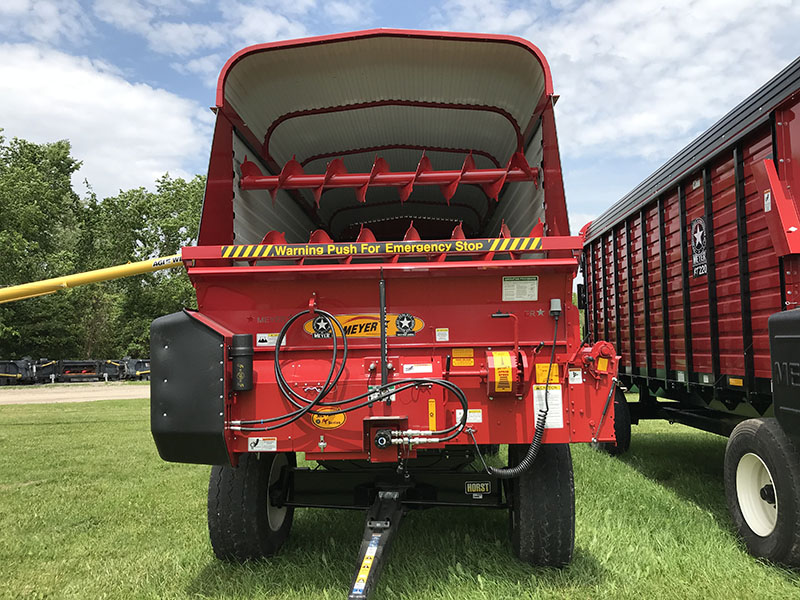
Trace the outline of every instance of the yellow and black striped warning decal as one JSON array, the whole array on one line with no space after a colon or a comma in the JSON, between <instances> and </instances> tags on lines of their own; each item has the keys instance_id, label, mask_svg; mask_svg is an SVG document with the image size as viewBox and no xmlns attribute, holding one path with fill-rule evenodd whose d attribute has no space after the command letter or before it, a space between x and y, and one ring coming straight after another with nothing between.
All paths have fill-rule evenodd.
<instances>
[{"instance_id":1,"label":"yellow and black striped warning decal","mask_svg":"<svg viewBox=\"0 0 800 600\"><path fill-rule=\"evenodd\" d=\"M362 242L318 244L283 244L237 245L221 246L221 258L241 259L286 258L365 255L363 256L461 253L466 254L501 252L520 252L541 250L542 244L542 237L515 237L513 238L501 238L457 240L391 242Z\"/></svg>"}]
</instances>

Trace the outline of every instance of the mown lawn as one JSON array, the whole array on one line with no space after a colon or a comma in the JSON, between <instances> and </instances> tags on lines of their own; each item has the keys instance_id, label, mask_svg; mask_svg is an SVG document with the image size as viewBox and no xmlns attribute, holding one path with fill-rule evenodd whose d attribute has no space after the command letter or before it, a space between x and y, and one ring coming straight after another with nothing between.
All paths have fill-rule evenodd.
<instances>
[{"instance_id":1,"label":"mown lawn","mask_svg":"<svg viewBox=\"0 0 800 600\"><path fill-rule=\"evenodd\" d=\"M205 507L208 467L162 463L149 435L148 402L124 400L81 404L0 406L0 598L345 598L363 525L360 514L344 511L299 510L290 540L282 554L270 562L237 567L215 561L206 536ZM721 476L725 439L677 426L653 422L635 427L631 454L619 461L578 446L573 449L577 495L577 537L574 563L565 570L533 569L515 561L507 544L507 515L501 511L440 509L411 513L404 521L378 591L377 598L722 598L800 598L799 575L752 559L736 541L726 512Z\"/></svg>"}]
</instances>

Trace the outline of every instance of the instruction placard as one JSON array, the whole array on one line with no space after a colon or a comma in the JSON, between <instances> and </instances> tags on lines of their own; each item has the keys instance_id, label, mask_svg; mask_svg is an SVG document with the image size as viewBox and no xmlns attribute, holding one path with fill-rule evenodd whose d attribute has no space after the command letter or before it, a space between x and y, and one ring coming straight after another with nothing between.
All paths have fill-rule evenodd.
<instances>
[{"instance_id":1,"label":"instruction placard","mask_svg":"<svg viewBox=\"0 0 800 600\"><path fill-rule=\"evenodd\" d=\"M560 385L551 385L547 386L543 385L533 385L534 399L535 419L538 420L538 416L545 406L545 388L547 388L547 400L548 410L547 417L545 421L545 429L559 429L564 427L563 416L562 390Z\"/></svg>"},{"instance_id":2,"label":"instruction placard","mask_svg":"<svg viewBox=\"0 0 800 600\"><path fill-rule=\"evenodd\" d=\"M528 301L538 301L538 276L516 276L514 277L502 277L502 302Z\"/></svg>"}]
</instances>

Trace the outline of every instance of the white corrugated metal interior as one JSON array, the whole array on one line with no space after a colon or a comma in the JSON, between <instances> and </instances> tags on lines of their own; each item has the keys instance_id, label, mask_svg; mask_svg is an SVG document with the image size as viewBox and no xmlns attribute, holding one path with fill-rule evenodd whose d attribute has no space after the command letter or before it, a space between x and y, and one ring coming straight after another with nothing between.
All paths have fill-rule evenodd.
<instances>
[{"instance_id":1,"label":"white corrugated metal interior","mask_svg":"<svg viewBox=\"0 0 800 600\"><path fill-rule=\"evenodd\" d=\"M328 161L340 156L349 172L369 172L376 155L387 159L392 171L415 171L424 149L435 170L459 170L470 150L478 168L505 167L520 143L520 139L545 90L545 74L537 58L522 46L495 40L469 41L453 39L378 36L248 53L231 67L224 85L224 100L241 118L279 168L294 156L308 173L324 173ZM437 186L416 186L407 202L401 203L396 188L370 188L364 204L359 204L352 189L325 190L316 215L333 240L354 240L362 224L370 228L378 239L400 239L412 220L423 239L446 238L460 221L468 237L497 236L502 220L513 221L512 234L525 236L542 213L543 193L530 182L507 184L496 205L478 186L462 185L448 204ZM267 191L236 191L234 198L236 243L257 243L269 229L284 231L289 242L304 242L315 225L306 214L316 206L311 191L279 192L274 206ZM264 174L277 174L275 164L258 159L258 148L251 148L234 133L234 170L247 158L256 162ZM542 159L541 134L535 127L524 150L530 166L539 167ZM298 201L305 203L305 211L296 206Z\"/></svg>"}]
</instances>

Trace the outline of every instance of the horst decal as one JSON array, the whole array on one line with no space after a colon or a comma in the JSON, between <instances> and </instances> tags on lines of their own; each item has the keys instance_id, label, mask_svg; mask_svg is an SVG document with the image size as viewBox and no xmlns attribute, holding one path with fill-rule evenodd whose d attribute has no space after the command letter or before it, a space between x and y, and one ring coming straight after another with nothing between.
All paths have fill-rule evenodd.
<instances>
[{"instance_id":1,"label":"horst decal","mask_svg":"<svg viewBox=\"0 0 800 600\"><path fill-rule=\"evenodd\" d=\"M465 484L465 493L469 495L475 494L479 494L479 495L491 493L491 481L466 481Z\"/></svg>"},{"instance_id":2,"label":"horst decal","mask_svg":"<svg viewBox=\"0 0 800 600\"><path fill-rule=\"evenodd\" d=\"M380 337L380 314L362 314L360 315L336 315L347 337L376 338ZM423 329L425 324L423 320L407 313L386 315L386 332L389 337L406 337L413 336L418 332ZM305 322L303 328L305 332L315 338L332 338L331 326L327 319L318 316ZM341 337L342 331L336 330L337 335Z\"/></svg>"},{"instance_id":3,"label":"horst decal","mask_svg":"<svg viewBox=\"0 0 800 600\"><path fill-rule=\"evenodd\" d=\"M540 250L542 246L542 237L517 237L515 238L492 238L484 239L402 242L360 242L321 244L317 243L291 244L228 245L220 247L221 258L246 259L289 258L365 255L369 256L386 255L507 252L519 252Z\"/></svg>"}]
</instances>

